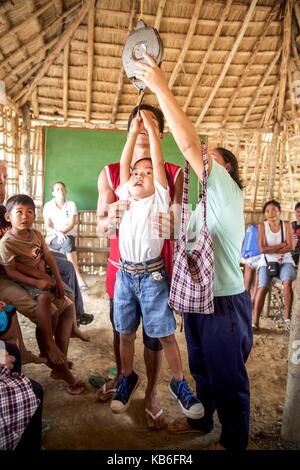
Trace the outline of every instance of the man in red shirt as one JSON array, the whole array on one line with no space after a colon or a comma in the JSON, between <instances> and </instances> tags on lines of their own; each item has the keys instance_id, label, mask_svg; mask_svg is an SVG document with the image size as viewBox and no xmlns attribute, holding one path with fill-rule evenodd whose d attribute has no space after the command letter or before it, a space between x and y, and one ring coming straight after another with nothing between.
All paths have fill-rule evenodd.
<instances>
[{"instance_id":1,"label":"man in red shirt","mask_svg":"<svg viewBox=\"0 0 300 470\"><path fill-rule=\"evenodd\" d=\"M127 207L127 202L119 201L115 193L120 181L120 169L119 162L110 164L103 168L99 176L98 183L99 194L97 211L98 223L98 233L102 236L110 236L110 252L109 259L118 262L120 257L117 228ZM144 356L147 378L147 386L145 394L145 405L147 422L150 428L161 429L165 428L165 422L163 412L160 406L156 391L162 359L162 346L158 339L149 338L143 330L144 350ZM113 302L115 279L117 270L112 264L108 262L106 278L106 290L110 299L110 317L113 328L113 340L114 350L117 367L117 377L104 385L97 392L97 397L101 402L112 398L121 370L121 364L119 348L119 334L115 329L113 321ZM179 167L170 163L165 163L172 206L169 214L160 214L156 220L156 227L160 234L168 227L171 220L171 229L174 229L174 216L175 208L181 204L183 180L182 172ZM141 130L136 142L136 148L132 163L150 156L149 140L147 132L141 123ZM151 118L157 120L161 136L163 136L164 124L163 114L160 110L144 103L140 108L151 115ZM167 272L171 277L173 245L171 240L165 240L163 255ZM135 107L130 115L128 122L128 129L130 128L131 122L138 112L138 107ZM140 320L140 312L137 312L137 325ZM170 234L168 238L174 238Z\"/></svg>"}]
</instances>

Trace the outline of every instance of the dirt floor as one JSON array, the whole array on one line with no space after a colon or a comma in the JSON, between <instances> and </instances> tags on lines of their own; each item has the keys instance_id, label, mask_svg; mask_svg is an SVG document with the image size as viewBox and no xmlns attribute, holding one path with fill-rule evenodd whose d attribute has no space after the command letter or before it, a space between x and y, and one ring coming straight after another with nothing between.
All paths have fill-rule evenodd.
<instances>
[{"instance_id":1,"label":"dirt floor","mask_svg":"<svg viewBox=\"0 0 300 470\"><path fill-rule=\"evenodd\" d=\"M109 402L101 403L95 400L95 390L88 382L86 390L81 396L72 396L68 394L64 383L49 379L49 369L44 365L24 365L24 373L43 384L45 393L44 416L51 424L42 444L48 450L91 450L108 449L129 450L154 449L193 450L200 449L217 440L220 429L216 418L215 432L201 438L198 434L173 435L165 431L156 432L149 430L146 424L144 412L145 369L143 361L143 348L140 334L138 334L136 346L135 368L142 378L142 382L127 413L115 415L110 412ZM283 407L287 372L288 336L283 327L281 317L281 303L275 298L275 308L269 318L262 318L260 332L254 336L254 346L247 365L251 386L251 434L249 449L276 449L293 448L292 444L284 443L280 440L280 429ZM97 371L107 376L109 368L114 366L111 326L109 320L109 306L105 291L105 273L99 276L84 276L91 289L84 293L85 311L96 316L92 324L81 328L90 335L91 340L88 344L76 339L70 340L69 357L74 363L75 374L86 379L93 372ZM178 405L170 395L167 387L170 377L167 365L164 359L159 388L160 397L167 419L171 420L181 415ZM27 347L37 352L34 334L34 325L24 318L20 318ZM186 348L184 336L178 327L177 338L181 348L185 372L190 384L194 385L188 371Z\"/></svg>"}]
</instances>

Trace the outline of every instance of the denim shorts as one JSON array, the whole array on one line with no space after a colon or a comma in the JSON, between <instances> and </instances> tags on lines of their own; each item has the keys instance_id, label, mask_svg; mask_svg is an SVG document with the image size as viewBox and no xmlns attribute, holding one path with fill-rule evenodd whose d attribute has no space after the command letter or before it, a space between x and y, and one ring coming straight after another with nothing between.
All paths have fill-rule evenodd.
<instances>
[{"instance_id":1,"label":"denim shorts","mask_svg":"<svg viewBox=\"0 0 300 470\"><path fill-rule=\"evenodd\" d=\"M145 332L144 327L143 330L143 345L152 351L160 351L164 348L158 338L150 338ZM110 320L113 328L114 334L120 334L116 331L115 327L114 322L114 303L113 299L110 299ZM140 304L136 302L136 323L135 330L137 330L139 326L142 314L141 313Z\"/></svg>"},{"instance_id":2,"label":"denim shorts","mask_svg":"<svg viewBox=\"0 0 300 470\"><path fill-rule=\"evenodd\" d=\"M296 279L296 270L292 263L283 263L280 268L279 277L282 282L287 281L292 281ZM267 270L266 266L261 266L258 271L258 288L263 287L267 287L270 285L271 279L267 274Z\"/></svg>"},{"instance_id":3,"label":"denim shorts","mask_svg":"<svg viewBox=\"0 0 300 470\"><path fill-rule=\"evenodd\" d=\"M114 322L116 330L120 333L129 334L135 331L137 327L136 316L137 305L139 304L141 311L145 333L150 337L155 338L160 338L172 335L175 331L176 327L176 322L173 313L168 304L169 290L169 285L165 269L163 268L152 273L145 272L140 274L134 274L119 270L117 273L114 294Z\"/></svg>"}]
</instances>

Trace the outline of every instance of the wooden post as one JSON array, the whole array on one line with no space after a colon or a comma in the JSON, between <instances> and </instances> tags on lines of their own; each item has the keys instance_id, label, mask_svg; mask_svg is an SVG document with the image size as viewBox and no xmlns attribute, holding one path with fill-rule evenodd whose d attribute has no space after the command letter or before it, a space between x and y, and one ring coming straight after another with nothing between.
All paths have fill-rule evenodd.
<instances>
[{"instance_id":1,"label":"wooden post","mask_svg":"<svg viewBox=\"0 0 300 470\"><path fill-rule=\"evenodd\" d=\"M287 383L281 432L281 436L283 439L296 442L300 444L300 361L300 270L299 268L296 284L294 304L292 315L289 347L288 370Z\"/></svg>"},{"instance_id":2,"label":"wooden post","mask_svg":"<svg viewBox=\"0 0 300 470\"><path fill-rule=\"evenodd\" d=\"M277 152L278 147L279 129L279 124L280 123L276 122L274 128L272 140L271 145L271 155L269 169L268 187L267 194L267 200L269 200L273 198L274 185L274 182L276 174Z\"/></svg>"},{"instance_id":3,"label":"wooden post","mask_svg":"<svg viewBox=\"0 0 300 470\"><path fill-rule=\"evenodd\" d=\"M22 113L22 142L23 164L23 184L22 193L26 194L30 196L32 195L31 167L30 160L30 113L29 104L26 103L21 109Z\"/></svg>"}]
</instances>

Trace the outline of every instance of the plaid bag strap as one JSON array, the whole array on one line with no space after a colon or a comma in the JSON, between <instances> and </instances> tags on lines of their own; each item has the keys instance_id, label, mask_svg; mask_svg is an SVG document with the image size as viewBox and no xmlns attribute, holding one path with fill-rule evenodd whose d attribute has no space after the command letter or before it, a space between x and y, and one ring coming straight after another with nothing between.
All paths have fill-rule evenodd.
<instances>
[{"instance_id":1,"label":"plaid bag strap","mask_svg":"<svg viewBox=\"0 0 300 470\"><path fill-rule=\"evenodd\" d=\"M207 190L208 170L208 157L207 146L204 142L203 144L202 142L201 147L203 162L203 171L202 192L202 209L203 219L203 223L205 226L207 222L206 219L206 215L207 195Z\"/></svg>"},{"instance_id":2,"label":"plaid bag strap","mask_svg":"<svg viewBox=\"0 0 300 470\"><path fill-rule=\"evenodd\" d=\"M190 164L186 159L184 169L184 180L183 187L182 206L181 219L180 232L179 239L186 243L186 228L187 212L188 200L189 186L189 182ZM207 190L208 168L208 157L207 148L206 144L201 144L201 148L203 160L203 170L202 193L202 206L203 220L205 226L206 224L206 210Z\"/></svg>"}]
</instances>

